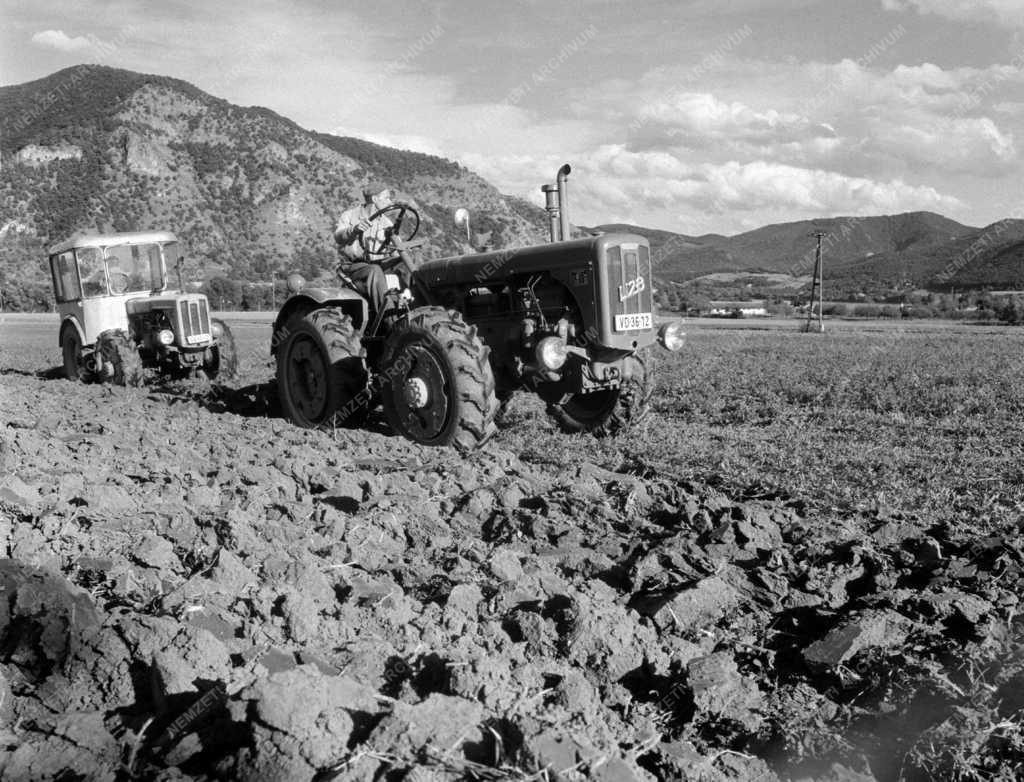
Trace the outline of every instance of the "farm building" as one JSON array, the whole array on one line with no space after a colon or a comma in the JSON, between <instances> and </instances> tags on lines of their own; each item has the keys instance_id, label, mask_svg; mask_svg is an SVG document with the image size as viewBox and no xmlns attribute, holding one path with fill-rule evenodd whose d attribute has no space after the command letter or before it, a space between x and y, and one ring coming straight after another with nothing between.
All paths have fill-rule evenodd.
<instances>
[{"instance_id":1,"label":"farm building","mask_svg":"<svg viewBox=\"0 0 1024 782\"><path fill-rule=\"evenodd\" d=\"M769 315L765 300L751 300L749 301L709 301L706 314L713 317L764 317Z\"/></svg>"}]
</instances>

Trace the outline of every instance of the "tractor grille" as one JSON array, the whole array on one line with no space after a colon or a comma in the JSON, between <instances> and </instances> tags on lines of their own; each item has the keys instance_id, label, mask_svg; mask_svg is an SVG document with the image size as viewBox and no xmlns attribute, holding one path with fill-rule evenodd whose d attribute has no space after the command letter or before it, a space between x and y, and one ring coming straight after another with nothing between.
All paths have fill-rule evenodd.
<instances>
[{"instance_id":1,"label":"tractor grille","mask_svg":"<svg viewBox=\"0 0 1024 782\"><path fill-rule=\"evenodd\" d=\"M609 288L607 292L608 311L611 316L649 313L653 313L653 298L650 255L649 247L643 244L635 245L627 244L608 248L608 272Z\"/></svg>"},{"instance_id":2,"label":"tractor grille","mask_svg":"<svg viewBox=\"0 0 1024 782\"><path fill-rule=\"evenodd\" d=\"M210 335L210 323L207 303L205 299L197 300L184 300L180 302L180 311L182 327L182 339L187 343L193 337L199 335L206 336Z\"/></svg>"}]
</instances>

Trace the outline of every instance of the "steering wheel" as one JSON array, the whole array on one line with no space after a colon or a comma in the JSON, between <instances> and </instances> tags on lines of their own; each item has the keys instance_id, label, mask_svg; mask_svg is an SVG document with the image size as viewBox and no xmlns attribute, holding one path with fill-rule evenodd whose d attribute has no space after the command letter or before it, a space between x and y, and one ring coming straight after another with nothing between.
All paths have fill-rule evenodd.
<instances>
[{"instance_id":1,"label":"steering wheel","mask_svg":"<svg viewBox=\"0 0 1024 782\"><path fill-rule=\"evenodd\" d=\"M383 238L366 233L361 234L359 241L365 256L392 254L387 252L389 248L395 253L398 249L393 242L396 236L404 243L414 238L420 226L420 217L416 209L407 203L396 202L375 212L369 219L370 224L382 217L387 217L393 225L383 230Z\"/></svg>"},{"instance_id":2,"label":"steering wheel","mask_svg":"<svg viewBox=\"0 0 1024 782\"><path fill-rule=\"evenodd\" d=\"M128 274L120 271L108 270L108 275L110 290L112 294L122 294L128 290L130 283L130 278Z\"/></svg>"}]
</instances>

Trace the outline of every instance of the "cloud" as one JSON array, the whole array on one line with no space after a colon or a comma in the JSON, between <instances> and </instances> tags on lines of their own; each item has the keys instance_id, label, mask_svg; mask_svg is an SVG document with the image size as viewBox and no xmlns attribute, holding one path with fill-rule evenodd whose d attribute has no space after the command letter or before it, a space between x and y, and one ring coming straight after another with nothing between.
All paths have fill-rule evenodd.
<instances>
[{"instance_id":1,"label":"cloud","mask_svg":"<svg viewBox=\"0 0 1024 782\"><path fill-rule=\"evenodd\" d=\"M896 11L915 10L920 13L929 13L955 20L969 20L992 21L1013 26L1024 26L1024 5L1018 0L882 0L883 9Z\"/></svg>"},{"instance_id":2,"label":"cloud","mask_svg":"<svg viewBox=\"0 0 1024 782\"><path fill-rule=\"evenodd\" d=\"M774 109L757 111L738 101L724 101L709 93L682 93L666 99L652 101L643 107L637 119L637 126L653 126L663 128L673 135L686 134L699 134L705 137L719 138L725 136L735 139L762 139L802 132L809 123L805 118L797 114L780 112Z\"/></svg>"},{"instance_id":3,"label":"cloud","mask_svg":"<svg viewBox=\"0 0 1024 782\"><path fill-rule=\"evenodd\" d=\"M1002 182L1022 171L1011 107L1024 100L1024 68L1008 65L948 68L927 62L873 68L849 59L837 62L757 61L730 59L692 86L685 66L652 68L635 79L616 78L576 89L560 113L544 112L523 102L461 103L453 81L430 85L424 75L402 74L390 84L399 106L414 105L416 110L391 113L386 103L376 110L378 122L387 114L388 136L350 123L359 114L346 116L348 132L459 160L506 192L541 203L539 188L566 161L573 163L573 219L582 224L622 221L693 232L734 231L761 224L825 216L931 210L963 216L962 182Z\"/></svg>"},{"instance_id":4,"label":"cloud","mask_svg":"<svg viewBox=\"0 0 1024 782\"><path fill-rule=\"evenodd\" d=\"M925 166L930 165L949 171L998 174L1018 159L1018 154L1013 134L1002 130L988 117L958 119L946 118L931 126L918 126L906 125L886 127L884 147L888 152L919 163Z\"/></svg>"},{"instance_id":5,"label":"cloud","mask_svg":"<svg viewBox=\"0 0 1024 782\"><path fill-rule=\"evenodd\" d=\"M691 158L714 162L762 160L887 181L895 176L928 181L943 173L1001 174L1017 164L1020 155L1011 132L1012 115L995 107L1024 99L1024 66L998 64L985 68L944 68L929 62L886 69L866 67L849 58L835 63L740 61L729 63L708 79L702 92L680 90L680 69L655 69L632 84L612 79L587 91L585 99L573 103L578 114L595 122L608 117L610 126L618 125L618 141L632 151L691 150Z\"/></svg>"},{"instance_id":6,"label":"cloud","mask_svg":"<svg viewBox=\"0 0 1024 782\"><path fill-rule=\"evenodd\" d=\"M31 38L32 43L45 47L52 48L66 52L78 52L91 50L94 45L93 41L82 36L70 37L61 30L48 29L34 34Z\"/></svg>"},{"instance_id":7,"label":"cloud","mask_svg":"<svg viewBox=\"0 0 1024 782\"><path fill-rule=\"evenodd\" d=\"M667 151L634 151L621 144L606 144L573 161L572 190L572 221L582 224L626 222L697 233L709 231L733 231L770 222L788 221L830 215L894 213L918 210L950 211L964 207L960 201L929 186L910 184L898 178L879 180L822 169L796 166L765 160L696 163ZM536 182L520 194L539 204L538 186L545 172L553 175L557 161L552 158L543 160L547 167L538 169L536 160L526 156L471 155L466 163L494 182L520 178L523 171L533 172Z\"/></svg>"}]
</instances>

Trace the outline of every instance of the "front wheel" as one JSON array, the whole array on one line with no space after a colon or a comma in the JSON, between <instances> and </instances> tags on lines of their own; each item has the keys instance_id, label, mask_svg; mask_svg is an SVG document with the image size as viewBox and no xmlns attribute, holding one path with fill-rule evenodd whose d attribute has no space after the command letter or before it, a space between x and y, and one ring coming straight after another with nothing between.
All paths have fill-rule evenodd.
<instances>
[{"instance_id":1,"label":"front wheel","mask_svg":"<svg viewBox=\"0 0 1024 782\"><path fill-rule=\"evenodd\" d=\"M563 403L549 403L547 411L564 432L588 432L598 437L617 434L641 422L648 414L651 389L650 357L634 354L624 359L623 378L618 388L575 394Z\"/></svg>"},{"instance_id":2,"label":"front wheel","mask_svg":"<svg viewBox=\"0 0 1024 782\"><path fill-rule=\"evenodd\" d=\"M286 337L277 350L277 377L279 398L284 415L298 425L306 428L359 425L365 418L370 397L367 387L368 377L362 344L349 316L336 307L325 307L311 312L291 322Z\"/></svg>"},{"instance_id":3,"label":"front wheel","mask_svg":"<svg viewBox=\"0 0 1024 782\"><path fill-rule=\"evenodd\" d=\"M203 367L204 372L211 381L217 379L231 379L237 372L237 356L234 338L228 326L222 319L212 319L213 330L216 336L216 344L208 350L204 356Z\"/></svg>"},{"instance_id":4,"label":"front wheel","mask_svg":"<svg viewBox=\"0 0 1024 782\"><path fill-rule=\"evenodd\" d=\"M100 360L101 369L100 374L103 380L118 385L136 387L144 383L144 372L142 360L135 345L124 330L109 330L101 333L97 340L96 353Z\"/></svg>"},{"instance_id":5,"label":"front wheel","mask_svg":"<svg viewBox=\"0 0 1024 782\"><path fill-rule=\"evenodd\" d=\"M489 361L489 350L479 338L475 326L467 325L458 312L436 307L423 307L411 311L405 324L396 326L387 338L380 373L384 381L381 393L384 411L389 423L396 432L417 443L439 446L452 445L461 450L468 451L486 442L495 432L494 416L498 407L493 373Z\"/></svg>"},{"instance_id":6,"label":"front wheel","mask_svg":"<svg viewBox=\"0 0 1024 782\"><path fill-rule=\"evenodd\" d=\"M93 351L87 351L84 347L78 332L74 327L70 327L66 330L62 345L62 353L65 376L72 381L90 382L95 379Z\"/></svg>"}]
</instances>

